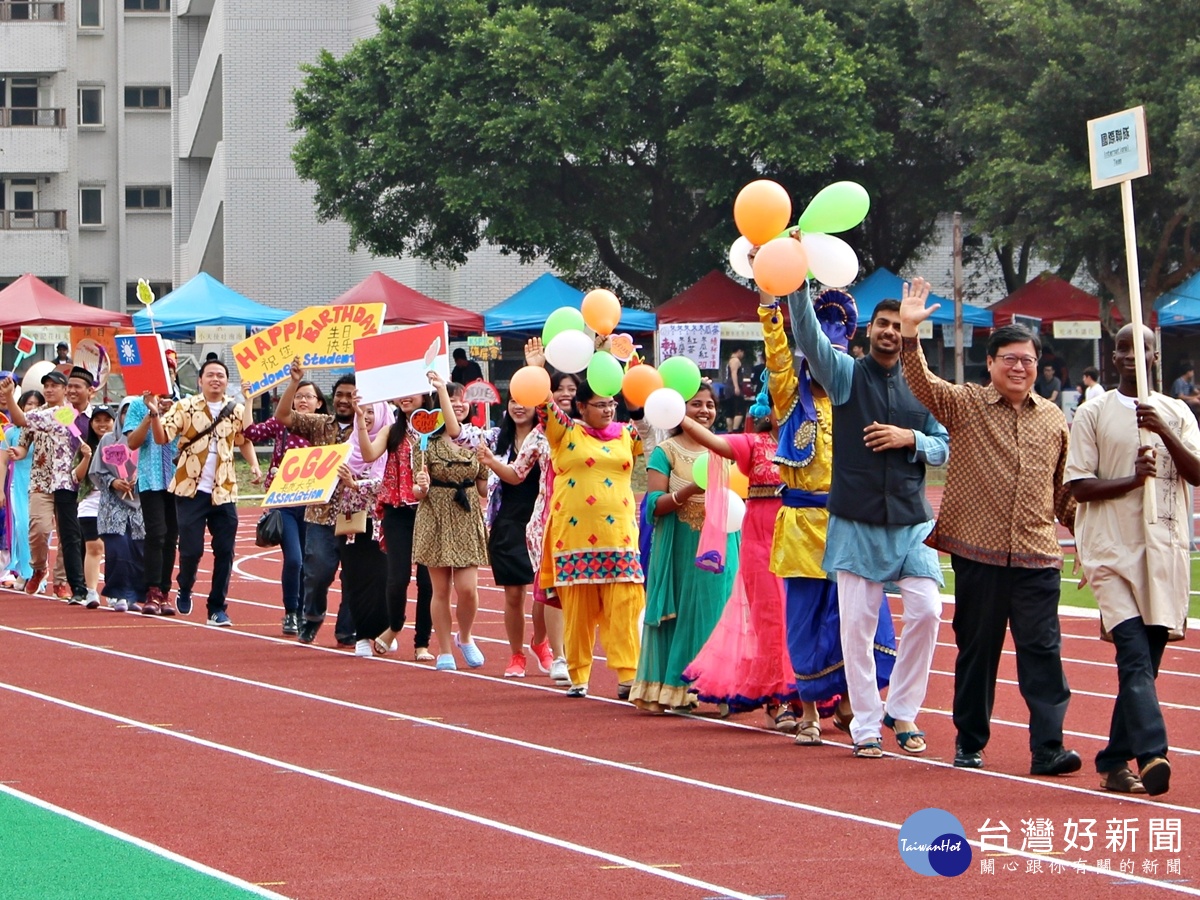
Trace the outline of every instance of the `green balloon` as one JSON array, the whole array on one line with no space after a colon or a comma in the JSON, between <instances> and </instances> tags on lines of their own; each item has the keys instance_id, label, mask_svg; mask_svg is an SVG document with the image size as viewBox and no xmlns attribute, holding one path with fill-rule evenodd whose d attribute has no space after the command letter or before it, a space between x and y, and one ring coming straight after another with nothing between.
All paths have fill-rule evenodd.
<instances>
[{"instance_id":1,"label":"green balloon","mask_svg":"<svg viewBox=\"0 0 1200 900\"><path fill-rule=\"evenodd\" d=\"M841 181L830 185L821 190L810 202L800 217L799 226L802 232L812 232L834 234L850 230L863 221L870 207L870 199L865 188L855 182Z\"/></svg>"},{"instance_id":2,"label":"green balloon","mask_svg":"<svg viewBox=\"0 0 1200 900\"><path fill-rule=\"evenodd\" d=\"M692 470L693 480L696 485L702 489L707 490L708 482L708 474L709 454L707 451L702 453L695 459Z\"/></svg>"},{"instance_id":3,"label":"green balloon","mask_svg":"<svg viewBox=\"0 0 1200 900\"><path fill-rule=\"evenodd\" d=\"M543 344L549 344L554 337L563 332L572 330L585 331L585 324L582 314L579 310L569 307L560 307L550 314L544 326L542 336Z\"/></svg>"},{"instance_id":4,"label":"green balloon","mask_svg":"<svg viewBox=\"0 0 1200 900\"><path fill-rule=\"evenodd\" d=\"M586 377L588 384L597 396L616 396L621 389L624 372L620 362L610 353L605 351L597 351L592 357L586 371Z\"/></svg>"},{"instance_id":5,"label":"green balloon","mask_svg":"<svg viewBox=\"0 0 1200 900\"><path fill-rule=\"evenodd\" d=\"M658 368L665 387L675 390L687 401L695 395L701 385L701 374L699 369L693 361L683 356L674 356L664 361Z\"/></svg>"}]
</instances>

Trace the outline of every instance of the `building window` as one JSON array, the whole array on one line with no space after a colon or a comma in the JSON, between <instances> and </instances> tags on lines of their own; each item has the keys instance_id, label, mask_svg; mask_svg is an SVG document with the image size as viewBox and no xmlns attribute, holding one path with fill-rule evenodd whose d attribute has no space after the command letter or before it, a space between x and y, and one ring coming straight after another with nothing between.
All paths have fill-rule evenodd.
<instances>
[{"instance_id":1,"label":"building window","mask_svg":"<svg viewBox=\"0 0 1200 900\"><path fill-rule=\"evenodd\" d=\"M80 209L79 222L81 226L100 226L104 225L103 210L103 188L97 187L80 188Z\"/></svg>"},{"instance_id":2,"label":"building window","mask_svg":"<svg viewBox=\"0 0 1200 900\"><path fill-rule=\"evenodd\" d=\"M80 87L77 92L77 102L78 110L77 121L80 126L103 126L103 88L97 87Z\"/></svg>"},{"instance_id":3,"label":"building window","mask_svg":"<svg viewBox=\"0 0 1200 900\"><path fill-rule=\"evenodd\" d=\"M102 0L79 0L79 28L92 28L97 29L102 27Z\"/></svg>"},{"instance_id":4,"label":"building window","mask_svg":"<svg viewBox=\"0 0 1200 900\"><path fill-rule=\"evenodd\" d=\"M124 9L128 12L161 12L170 10L170 0L124 0Z\"/></svg>"},{"instance_id":5,"label":"building window","mask_svg":"<svg viewBox=\"0 0 1200 900\"><path fill-rule=\"evenodd\" d=\"M125 193L125 204L127 210L170 210L172 201L170 186L155 186L153 187L127 187Z\"/></svg>"},{"instance_id":6,"label":"building window","mask_svg":"<svg viewBox=\"0 0 1200 900\"><path fill-rule=\"evenodd\" d=\"M126 109L146 109L165 110L170 109L171 104L170 87L126 87L124 91L124 100Z\"/></svg>"},{"instance_id":7,"label":"building window","mask_svg":"<svg viewBox=\"0 0 1200 900\"><path fill-rule=\"evenodd\" d=\"M145 308L136 297L137 282L127 282L125 296L125 307L127 312L131 313L139 311ZM150 281L149 286L156 300L160 299L170 293L174 288L170 282L158 282Z\"/></svg>"},{"instance_id":8,"label":"building window","mask_svg":"<svg viewBox=\"0 0 1200 900\"><path fill-rule=\"evenodd\" d=\"M105 286L103 283L85 283L81 282L79 287L80 289L80 301L86 305L97 308L104 308Z\"/></svg>"}]
</instances>

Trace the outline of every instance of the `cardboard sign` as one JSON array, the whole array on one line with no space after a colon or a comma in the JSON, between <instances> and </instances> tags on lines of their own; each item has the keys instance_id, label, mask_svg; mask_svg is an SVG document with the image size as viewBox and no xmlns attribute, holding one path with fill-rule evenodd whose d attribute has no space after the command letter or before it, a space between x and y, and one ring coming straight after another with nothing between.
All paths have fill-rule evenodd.
<instances>
[{"instance_id":1,"label":"cardboard sign","mask_svg":"<svg viewBox=\"0 0 1200 900\"><path fill-rule=\"evenodd\" d=\"M385 401L400 397L431 392L431 387L426 374L432 370L437 371L445 381L450 382L448 327L444 321L408 329L403 331L363 338L354 342L356 382L361 404Z\"/></svg>"},{"instance_id":2,"label":"cardboard sign","mask_svg":"<svg viewBox=\"0 0 1200 900\"><path fill-rule=\"evenodd\" d=\"M1140 106L1088 121L1087 126L1092 188L1095 189L1145 176L1150 173L1150 165L1145 112L1144 107Z\"/></svg>"},{"instance_id":3,"label":"cardboard sign","mask_svg":"<svg viewBox=\"0 0 1200 900\"><path fill-rule=\"evenodd\" d=\"M693 361L701 369L721 369L720 351L721 327L720 323L695 323L693 324L661 324L658 334L658 349L660 362L675 356L683 356ZM761 325L758 329L761 337Z\"/></svg>"},{"instance_id":4,"label":"cardboard sign","mask_svg":"<svg viewBox=\"0 0 1200 900\"><path fill-rule=\"evenodd\" d=\"M289 449L284 455L270 489L262 503L262 507L300 506L328 502L338 482L338 467L347 461L350 450L350 444L342 444Z\"/></svg>"},{"instance_id":5,"label":"cardboard sign","mask_svg":"<svg viewBox=\"0 0 1200 900\"><path fill-rule=\"evenodd\" d=\"M101 458L103 462L116 468L122 479L128 480L130 476L129 465L136 465L140 450L130 450L126 445L117 443L105 446L101 450Z\"/></svg>"},{"instance_id":6,"label":"cardboard sign","mask_svg":"<svg viewBox=\"0 0 1200 900\"><path fill-rule=\"evenodd\" d=\"M263 393L289 377L292 358L299 357L305 369L338 368L354 366L354 343L357 339L378 333L385 311L383 303L367 303L309 307L235 344L232 350L240 377L242 391L248 398Z\"/></svg>"}]
</instances>

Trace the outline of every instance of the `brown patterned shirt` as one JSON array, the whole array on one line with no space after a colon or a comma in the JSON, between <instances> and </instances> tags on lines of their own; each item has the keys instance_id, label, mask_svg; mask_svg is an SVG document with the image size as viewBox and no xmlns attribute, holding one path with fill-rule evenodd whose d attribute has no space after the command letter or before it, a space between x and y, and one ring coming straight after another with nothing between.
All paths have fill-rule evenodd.
<instances>
[{"instance_id":1,"label":"brown patterned shirt","mask_svg":"<svg viewBox=\"0 0 1200 900\"><path fill-rule=\"evenodd\" d=\"M217 456L211 499L213 505L235 503L237 499L237 486L234 462L234 448L240 447L245 440L242 433L243 404L235 404L231 414L220 421L217 427L202 437L197 437L213 423L214 415L203 395L197 394L175 402L162 417L162 425L168 441L179 436L181 449L175 472L167 489L178 497L192 498L196 496L209 453L215 448ZM228 399L222 398L220 406L224 407Z\"/></svg>"},{"instance_id":2,"label":"brown patterned shirt","mask_svg":"<svg viewBox=\"0 0 1200 900\"><path fill-rule=\"evenodd\" d=\"M344 424L338 422L334 416L328 415L299 413L293 412L289 433L307 440L312 446L325 446L348 442L355 424L353 419ZM339 480L329 501L324 504L311 504L306 507L304 519L308 523L329 526L334 524L339 506L343 483Z\"/></svg>"},{"instance_id":3,"label":"brown patterned shirt","mask_svg":"<svg viewBox=\"0 0 1200 900\"><path fill-rule=\"evenodd\" d=\"M1060 407L1032 393L1018 412L993 385L952 385L930 373L917 338L903 338L903 370L911 391L949 431L952 449L946 487L936 524L927 541L932 547L983 564L1021 568L1062 568L1062 553L1056 536L1055 517L1072 529L1076 506L1063 480L1068 448L1068 429Z\"/></svg>"}]
</instances>

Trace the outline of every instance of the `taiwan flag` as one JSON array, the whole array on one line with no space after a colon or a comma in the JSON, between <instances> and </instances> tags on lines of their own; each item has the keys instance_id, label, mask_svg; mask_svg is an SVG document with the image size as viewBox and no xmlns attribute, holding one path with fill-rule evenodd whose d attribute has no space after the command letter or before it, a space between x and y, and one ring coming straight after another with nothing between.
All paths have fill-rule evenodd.
<instances>
[{"instance_id":1,"label":"taiwan flag","mask_svg":"<svg viewBox=\"0 0 1200 900\"><path fill-rule=\"evenodd\" d=\"M117 359L124 379L125 391L128 396L137 396L145 392L164 397L173 393L162 338L156 334L146 335L118 335L114 337Z\"/></svg>"}]
</instances>

